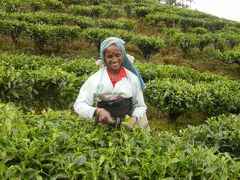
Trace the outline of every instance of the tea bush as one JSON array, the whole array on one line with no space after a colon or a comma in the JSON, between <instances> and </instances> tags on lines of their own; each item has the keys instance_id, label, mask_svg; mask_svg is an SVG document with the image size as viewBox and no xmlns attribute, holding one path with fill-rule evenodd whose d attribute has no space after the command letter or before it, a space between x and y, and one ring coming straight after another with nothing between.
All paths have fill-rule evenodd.
<instances>
[{"instance_id":1,"label":"tea bush","mask_svg":"<svg viewBox=\"0 0 240 180\"><path fill-rule=\"evenodd\" d=\"M0 104L0 155L1 159L0 166L0 177L4 179L11 179L15 178L24 179L47 179L51 178L78 179L111 179L134 178L139 179L143 178L157 179L161 178L182 179L188 178L193 179L238 179L240 167L238 163L227 154L214 154L217 152L213 149L208 149L199 146L195 147L184 142L180 138L166 132L160 134L155 132L148 132L143 129L137 129L133 132L129 132L122 126L119 128L113 128L103 124L98 124L96 127L91 120L82 118L73 114L69 111L57 111L47 110L38 115L33 112L25 114L10 104Z\"/></svg>"},{"instance_id":2,"label":"tea bush","mask_svg":"<svg viewBox=\"0 0 240 180\"><path fill-rule=\"evenodd\" d=\"M147 88L144 93L149 101L160 110L167 114L171 120L175 120L181 115L188 113L194 110L203 114L207 117L227 113L240 113L240 106L239 102L240 98L240 87L238 82L230 81L223 82L219 81L214 81L209 83L203 82L191 84L184 80L178 79L155 79L147 83Z\"/></svg>"},{"instance_id":3,"label":"tea bush","mask_svg":"<svg viewBox=\"0 0 240 180\"><path fill-rule=\"evenodd\" d=\"M216 147L219 151L220 152L228 152L233 156L240 157L240 129L239 131L240 123L240 115L235 115L231 114L229 115L223 115L216 117L209 118L205 123L199 126L190 126L187 128L183 130L181 130L181 134L186 141L197 146L199 145L203 146L212 147Z\"/></svg>"}]
</instances>

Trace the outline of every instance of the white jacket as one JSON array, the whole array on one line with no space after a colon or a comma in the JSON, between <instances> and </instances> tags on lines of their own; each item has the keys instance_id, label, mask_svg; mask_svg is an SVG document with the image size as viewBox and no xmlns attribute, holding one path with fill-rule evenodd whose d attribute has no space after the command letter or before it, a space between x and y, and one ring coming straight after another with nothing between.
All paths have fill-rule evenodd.
<instances>
[{"instance_id":1,"label":"white jacket","mask_svg":"<svg viewBox=\"0 0 240 180\"><path fill-rule=\"evenodd\" d=\"M91 76L88 79L83 85L80 90L79 94L74 105L74 110L80 115L86 118L93 118L94 113L96 108L94 104L102 100L97 97L101 96L105 100L111 100L115 98L120 95L125 98L129 98L132 97L133 109L132 116L136 116L138 120L141 119L145 113L147 108L144 102L143 94L138 77L133 73L125 68L124 68L128 76L122 78L120 81L115 84L114 88L107 72L106 67L101 68L101 69Z\"/></svg>"}]
</instances>

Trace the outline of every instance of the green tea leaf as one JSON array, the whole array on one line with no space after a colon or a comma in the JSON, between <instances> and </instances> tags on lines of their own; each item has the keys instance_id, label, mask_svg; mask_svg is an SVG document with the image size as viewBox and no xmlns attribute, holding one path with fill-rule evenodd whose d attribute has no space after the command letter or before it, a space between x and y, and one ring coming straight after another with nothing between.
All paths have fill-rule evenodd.
<instances>
[{"instance_id":1,"label":"green tea leaf","mask_svg":"<svg viewBox=\"0 0 240 180\"><path fill-rule=\"evenodd\" d=\"M75 165L78 167L81 166L86 163L87 159L85 156L81 155L80 157L79 155L75 161Z\"/></svg>"}]
</instances>

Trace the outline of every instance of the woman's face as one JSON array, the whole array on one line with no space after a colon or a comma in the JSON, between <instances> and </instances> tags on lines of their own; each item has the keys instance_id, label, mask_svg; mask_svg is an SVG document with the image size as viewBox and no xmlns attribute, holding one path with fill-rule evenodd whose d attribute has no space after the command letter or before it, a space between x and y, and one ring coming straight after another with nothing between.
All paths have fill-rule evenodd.
<instances>
[{"instance_id":1,"label":"woman's face","mask_svg":"<svg viewBox=\"0 0 240 180\"><path fill-rule=\"evenodd\" d=\"M123 57L120 49L115 45L110 45L109 47L105 49L105 53L104 55L107 65L110 69L110 73L111 71L113 72L117 72L118 74L118 70L119 71L123 61Z\"/></svg>"}]
</instances>

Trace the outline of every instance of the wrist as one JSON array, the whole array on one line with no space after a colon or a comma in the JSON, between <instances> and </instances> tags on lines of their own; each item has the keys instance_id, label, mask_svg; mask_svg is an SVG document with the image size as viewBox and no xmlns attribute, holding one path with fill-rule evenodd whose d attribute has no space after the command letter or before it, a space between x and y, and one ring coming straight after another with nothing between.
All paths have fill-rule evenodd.
<instances>
[{"instance_id":1,"label":"wrist","mask_svg":"<svg viewBox=\"0 0 240 180\"><path fill-rule=\"evenodd\" d=\"M137 122L137 117L136 116L132 116L131 119L131 126L133 127Z\"/></svg>"},{"instance_id":2,"label":"wrist","mask_svg":"<svg viewBox=\"0 0 240 180\"><path fill-rule=\"evenodd\" d=\"M102 112L103 108L96 108L95 112L95 116L98 117L98 116L101 110Z\"/></svg>"}]
</instances>

